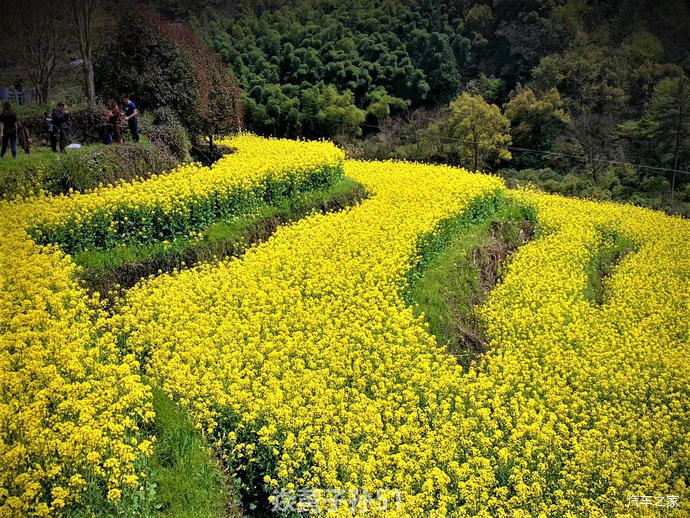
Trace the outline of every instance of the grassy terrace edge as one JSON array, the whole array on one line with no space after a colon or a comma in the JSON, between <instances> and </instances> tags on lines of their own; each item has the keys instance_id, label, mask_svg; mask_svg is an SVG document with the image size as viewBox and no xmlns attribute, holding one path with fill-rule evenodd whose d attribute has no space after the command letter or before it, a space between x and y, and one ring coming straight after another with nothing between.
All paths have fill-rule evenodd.
<instances>
[{"instance_id":1,"label":"grassy terrace edge","mask_svg":"<svg viewBox=\"0 0 690 518\"><path fill-rule=\"evenodd\" d=\"M499 269L511 254L535 235L537 226L536 208L512 200L502 191L495 191L491 194L476 198L464 212L440 222L433 231L424 235L418 240L412 266L408 271L401 295L404 301L413 308L415 316L423 317L430 333L435 336L437 343L453 355L462 367L467 369L484 350L483 326L474 311L475 306L482 304L499 278Z\"/></svg>"},{"instance_id":2,"label":"grassy terrace edge","mask_svg":"<svg viewBox=\"0 0 690 518\"><path fill-rule=\"evenodd\" d=\"M272 202L258 205L251 213L212 223L193 237L181 237L173 240L144 245L123 245L107 250L95 250L82 252L72 257L73 261L81 267L80 278L84 280L88 289L102 294L131 287L143 277L192 266L199 263L241 255L248 247L268 239L279 226L296 221L315 211L326 213L339 211L359 203L368 197L366 189L359 183L344 175L328 186L301 193L291 197L281 197Z\"/></svg>"}]
</instances>

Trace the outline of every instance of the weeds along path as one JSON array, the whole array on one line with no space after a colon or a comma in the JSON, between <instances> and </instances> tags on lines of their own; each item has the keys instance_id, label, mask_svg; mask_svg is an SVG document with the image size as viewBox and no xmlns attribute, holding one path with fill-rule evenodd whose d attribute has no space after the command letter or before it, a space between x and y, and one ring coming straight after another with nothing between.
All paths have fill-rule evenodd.
<instances>
[{"instance_id":1,"label":"weeds along path","mask_svg":"<svg viewBox=\"0 0 690 518\"><path fill-rule=\"evenodd\" d=\"M269 241L247 252L244 258L159 277L131 291L114 323L128 350L137 353L159 385L190 412L219 449L227 463L240 469L246 501L267 508L270 494L282 488L355 488L400 490L403 509L366 510L366 515L410 516L483 513L488 516L565 515L569 512L603 516L625 511L628 494L672 494L687 502L688 400L688 222L641 209L518 192L509 195L536 207L543 236L516 252L504 278L482 309L490 350L480 365L465 372L438 346L399 295L420 239L436 232L440 223L484 202L490 204L502 187L498 179L449 168L407 164L346 162L346 174L365 185L374 197L343 213L311 217L278 231ZM638 251L626 257L605 282L607 297L602 305L591 302L588 269L613 230L633 239Z\"/></svg>"}]
</instances>

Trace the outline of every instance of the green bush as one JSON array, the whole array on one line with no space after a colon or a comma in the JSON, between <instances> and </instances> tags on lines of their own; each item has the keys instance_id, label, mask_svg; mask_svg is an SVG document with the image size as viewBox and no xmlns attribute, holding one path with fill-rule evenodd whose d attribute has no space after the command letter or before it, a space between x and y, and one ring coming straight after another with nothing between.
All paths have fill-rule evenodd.
<instances>
[{"instance_id":1,"label":"green bush","mask_svg":"<svg viewBox=\"0 0 690 518\"><path fill-rule=\"evenodd\" d=\"M167 151L179 161L190 161L190 152L192 145L188 134L185 128L183 127L175 113L170 108L161 108L143 116L141 119L141 125L142 131L155 146Z\"/></svg>"},{"instance_id":2,"label":"green bush","mask_svg":"<svg viewBox=\"0 0 690 518\"><path fill-rule=\"evenodd\" d=\"M102 142L102 128L105 121L108 110L105 106L97 105L93 108L85 107L76 109L70 112L72 127L71 125L70 140L86 144Z\"/></svg>"},{"instance_id":3,"label":"green bush","mask_svg":"<svg viewBox=\"0 0 690 518\"><path fill-rule=\"evenodd\" d=\"M124 145L96 146L57 156L55 162L56 167L46 182L46 189L52 193L68 192L70 188L79 191L97 188L101 184L113 184L119 181L130 181L138 177L144 177L175 167L176 162L162 153L156 148L148 146L144 143L128 143Z\"/></svg>"},{"instance_id":4,"label":"green bush","mask_svg":"<svg viewBox=\"0 0 690 518\"><path fill-rule=\"evenodd\" d=\"M95 188L102 184L114 184L121 180L127 181L172 169L178 164L174 158L145 142L109 146L97 145L71 150L63 154L55 154L45 151L40 151L36 154L21 157L17 160L0 161L0 197L8 199L23 195L30 195L42 190L55 194L70 192L68 190L83 191Z\"/></svg>"}]
</instances>

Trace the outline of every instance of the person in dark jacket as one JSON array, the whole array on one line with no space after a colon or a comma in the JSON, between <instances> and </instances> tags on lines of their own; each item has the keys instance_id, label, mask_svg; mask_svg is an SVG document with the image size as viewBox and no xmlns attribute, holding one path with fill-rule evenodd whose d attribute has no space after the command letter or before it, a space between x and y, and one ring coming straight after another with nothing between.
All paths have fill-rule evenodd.
<instances>
[{"instance_id":1,"label":"person in dark jacket","mask_svg":"<svg viewBox=\"0 0 690 518\"><path fill-rule=\"evenodd\" d=\"M0 133L2 145L0 152L0 158L4 156L7 150L8 144L11 149L12 157L16 159L17 153L17 127L18 123L16 114L11 108L10 102L5 102L3 105L3 109L0 115L0 122L2 125L2 130Z\"/></svg>"},{"instance_id":2,"label":"person in dark jacket","mask_svg":"<svg viewBox=\"0 0 690 518\"><path fill-rule=\"evenodd\" d=\"M127 121L129 130L131 135L134 142L139 142L138 121L138 112L136 107L134 103L130 100L129 96L123 96L125 120Z\"/></svg>"},{"instance_id":3,"label":"person in dark jacket","mask_svg":"<svg viewBox=\"0 0 690 518\"><path fill-rule=\"evenodd\" d=\"M50 142L51 147L53 152L57 152L57 137L55 129L55 125L52 116L49 112L44 112L44 119L49 136Z\"/></svg>"},{"instance_id":4,"label":"person in dark jacket","mask_svg":"<svg viewBox=\"0 0 690 518\"><path fill-rule=\"evenodd\" d=\"M30 154L30 148L31 142L30 133L28 127L23 123L19 120L17 128L18 128L18 141L20 146L24 151L26 155Z\"/></svg>"},{"instance_id":5,"label":"person in dark jacket","mask_svg":"<svg viewBox=\"0 0 690 518\"><path fill-rule=\"evenodd\" d=\"M52 116L56 138L59 134L60 151L64 154L69 137L69 133L71 125L70 116L69 112L65 108L64 103L59 102L53 111Z\"/></svg>"}]
</instances>

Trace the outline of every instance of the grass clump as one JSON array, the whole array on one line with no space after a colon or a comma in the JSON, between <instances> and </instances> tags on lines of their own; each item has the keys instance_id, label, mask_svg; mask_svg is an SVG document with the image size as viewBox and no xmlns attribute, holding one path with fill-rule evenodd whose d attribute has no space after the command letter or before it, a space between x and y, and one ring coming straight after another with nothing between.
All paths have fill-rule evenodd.
<instances>
[{"instance_id":1,"label":"grass clump","mask_svg":"<svg viewBox=\"0 0 690 518\"><path fill-rule=\"evenodd\" d=\"M602 241L593 256L586 270L588 282L585 292L586 297L592 302L598 305L604 304L606 296L606 280L611 276L618 265L627 255L635 250L635 244L631 239L617 232L603 232L602 237Z\"/></svg>"},{"instance_id":2,"label":"grass clump","mask_svg":"<svg viewBox=\"0 0 690 518\"><path fill-rule=\"evenodd\" d=\"M154 409L156 416L154 424L156 440L153 454L148 460L148 467L151 473L149 484L154 484L155 493L151 507L154 515L172 518L214 518L230 516L241 516L238 507L238 496L229 484L212 452L192 423L185 411L168 398L163 391L156 387L152 387Z\"/></svg>"},{"instance_id":3,"label":"grass clump","mask_svg":"<svg viewBox=\"0 0 690 518\"><path fill-rule=\"evenodd\" d=\"M443 248L437 251L427 262L409 287L407 293L407 300L413 303L416 316L423 315L438 343L446 348L466 369L474 359L485 351L485 342L482 325L473 308L483 303L488 294L500 279L501 267L512 253L534 236L536 217L533 209L515 204L500 197L488 205L477 217L466 221L444 240Z\"/></svg>"}]
</instances>

